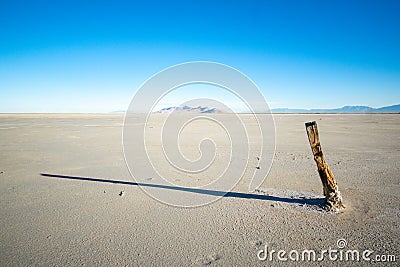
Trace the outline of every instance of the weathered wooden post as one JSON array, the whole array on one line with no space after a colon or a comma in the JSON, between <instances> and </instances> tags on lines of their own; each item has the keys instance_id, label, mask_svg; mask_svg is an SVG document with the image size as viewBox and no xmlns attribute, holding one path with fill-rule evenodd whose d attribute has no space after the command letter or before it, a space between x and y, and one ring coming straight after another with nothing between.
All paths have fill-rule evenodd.
<instances>
[{"instance_id":1,"label":"weathered wooden post","mask_svg":"<svg viewBox=\"0 0 400 267\"><path fill-rule=\"evenodd\" d=\"M326 209L330 211L338 211L341 209L345 208L342 199L337 183L334 176L332 172L329 168L324 158L321 145L320 143L317 125L316 121L305 123L305 124L308 137L314 158L318 168L319 175L321 179L323 186L323 192L325 197L325 201Z\"/></svg>"}]
</instances>

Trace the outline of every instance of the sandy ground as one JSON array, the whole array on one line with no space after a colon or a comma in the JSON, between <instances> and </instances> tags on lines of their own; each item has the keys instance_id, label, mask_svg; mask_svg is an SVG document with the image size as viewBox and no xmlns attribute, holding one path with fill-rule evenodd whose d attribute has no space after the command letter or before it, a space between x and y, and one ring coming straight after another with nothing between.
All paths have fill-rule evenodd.
<instances>
[{"instance_id":1,"label":"sandy ground","mask_svg":"<svg viewBox=\"0 0 400 267\"><path fill-rule=\"evenodd\" d=\"M123 114L106 115L13 115L1 114L0 119L0 226L0 266L50 265L65 266L89 265L178 266L202 265L221 266L329 265L367 265L366 261L330 261L326 256L322 262L298 261L281 262L275 255L273 261L260 261L256 255L262 249L292 251L337 249L337 239L347 240L346 250L372 250L371 259L376 259L375 255L395 255L397 261L384 264L393 266L399 263L400 233L400 197L400 115L275 115L277 139L275 158L270 174L258 192L247 193L246 178L233 190L239 194L231 194L212 204L197 208L176 208L158 202L147 195L133 182L125 165L122 149L122 133ZM336 177L347 208L342 214L332 214L320 209L322 188L305 132L304 123L312 120L318 121L322 145L327 161ZM253 171L257 163L250 157L248 171Z\"/></svg>"}]
</instances>

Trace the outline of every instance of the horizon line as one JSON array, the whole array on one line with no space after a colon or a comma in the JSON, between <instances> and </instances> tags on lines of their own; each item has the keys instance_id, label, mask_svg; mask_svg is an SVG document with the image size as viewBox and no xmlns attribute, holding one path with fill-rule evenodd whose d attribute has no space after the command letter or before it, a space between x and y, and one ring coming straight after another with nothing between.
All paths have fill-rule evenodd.
<instances>
[{"instance_id":1,"label":"horizon line","mask_svg":"<svg viewBox=\"0 0 400 267\"><path fill-rule=\"evenodd\" d=\"M227 114L231 113L240 114L267 114L271 113L276 114L396 114L400 113L400 104L394 104L392 105L383 106L375 108L369 106L363 105L347 105L337 108L313 108L309 109L301 108L287 108L283 107L277 108L273 108L269 110L271 112L252 112L246 111L240 112L226 112L220 111L217 113ZM126 114L128 110L114 110L116 111L100 112L95 111L91 112L29 112L0 112L0 114L38 114L36 115L45 114L76 114L80 115L89 114ZM361 107L365 108L369 108L371 110L351 111L341 111L339 110L347 107L354 108ZM398 106L399 106L399 111L378 111L381 109ZM170 106L172 107L165 108L155 111L154 111L149 114L156 114L164 109L173 108L179 106ZM133 113L136 114L148 114L146 113ZM200 111L199 114L203 114ZM210 114L216 114L215 112ZM190 111L184 111L187 112L192 112Z\"/></svg>"}]
</instances>

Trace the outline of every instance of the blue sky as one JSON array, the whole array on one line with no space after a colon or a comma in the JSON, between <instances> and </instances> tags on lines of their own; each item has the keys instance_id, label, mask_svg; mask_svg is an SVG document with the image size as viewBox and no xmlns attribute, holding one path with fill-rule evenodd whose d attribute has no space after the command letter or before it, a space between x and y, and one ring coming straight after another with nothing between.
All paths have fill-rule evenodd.
<instances>
[{"instance_id":1,"label":"blue sky","mask_svg":"<svg viewBox=\"0 0 400 267\"><path fill-rule=\"evenodd\" d=\"M134 93L147 78L161 70L172 65L190 61L212 61L229 65L243 72L258 85L272 108L282 107L295 108L332 108L347 105L367 105L375 107L400 103L400 1L175 1L8 1L0 0L0 112L107 112L126 109Z\"/></svg>"}]
</instances>

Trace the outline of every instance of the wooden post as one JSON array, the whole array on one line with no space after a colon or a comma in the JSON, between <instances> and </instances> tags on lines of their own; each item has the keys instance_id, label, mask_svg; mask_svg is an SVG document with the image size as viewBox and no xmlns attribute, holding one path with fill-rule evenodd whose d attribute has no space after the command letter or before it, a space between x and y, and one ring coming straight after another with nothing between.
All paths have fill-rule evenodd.
<instances>
[{"instance_id":1,"label":"wooden post","mask_svg":"<svg viewBox=\"0 0 400 267\"><path fill-rule=\"evenodd\" d=\"M326 209L330 211L338 211L341 209L345 208L342 199L341 195L339 191L337 183L334 176L332 172L329 168L324 158L318 132L317 123L314 121L305 124L308 137L314 158L318 168L318 172L322 182L323 186L323 192L325 197L325 201Z\"/></svg>"}]
</instances>

